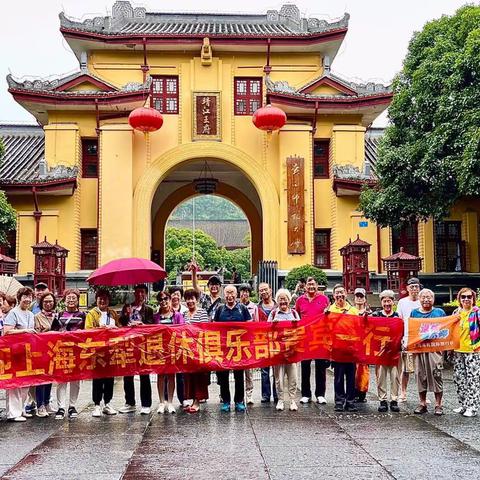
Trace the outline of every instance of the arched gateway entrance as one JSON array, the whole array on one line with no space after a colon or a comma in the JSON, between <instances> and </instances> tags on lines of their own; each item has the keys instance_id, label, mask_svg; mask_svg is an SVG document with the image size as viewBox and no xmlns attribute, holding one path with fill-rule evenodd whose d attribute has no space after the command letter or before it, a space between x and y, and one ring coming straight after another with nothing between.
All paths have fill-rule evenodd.
<instances>
[{"instance_id":1,"label":"arched gateway entrance","mask_svg":"<svg viewBox=\"0 0 480 480\"><path fill-rule=\"evenodd\" d=\"M278 213L278 193L270 176L260 166L258 162L235 147L212 142L203 142L184 145L171 150L151 163L138 181L134 195L134 220L133 245L134 255L149 258L152 250L159 250L163 253L165 225L172 211L179 203L196 194L192 180L198 177L206 159L213 175L219 181L216 193L234 202L245 212L250 224L252 239L252 267L254 271L260 259L267 258L277 258L278 241L277 234L279 224Z\"/></svg>"}]
</instances>

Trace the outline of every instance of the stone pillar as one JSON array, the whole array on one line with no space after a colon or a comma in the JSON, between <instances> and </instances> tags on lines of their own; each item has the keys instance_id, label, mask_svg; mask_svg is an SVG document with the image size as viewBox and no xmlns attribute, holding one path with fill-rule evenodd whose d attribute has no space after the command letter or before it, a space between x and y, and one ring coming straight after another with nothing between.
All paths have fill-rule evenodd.
<instances>
[{"instance_id":1,"label":"stone pillar","mask_svg":"<svg viewBox=\"0 0 480 480\"><path fill-rule=\"evenodd\" d=\"M132 156L133 138L131 126L124 124L110 124L101 127L100 141L99 180L99 266L111 260L119 258L132 256L133 230L132 220L133 216L133 197L132 176L133 160Z\"/></svg>"},{"instance_id":2,"label":"stone pillar","mask_svg":"<svg viewBox=\"0 0 480 480\"><path fill-rule=\"evenodd\" d=\"M303 124L287 124L281 130L279 134L279 143L280 207L280 244L279 269L291 269L306 264L313 264L313 240L314 232L313 227L314 223L313 212L313 188L312 129L311 125ZM287 171L286 162L288 157L294 157L294 156L303 158L304 162L305 218L305 254L288 254L288 232L287 228L288 212L287 183Z\"/></svg>"}]
</instances>

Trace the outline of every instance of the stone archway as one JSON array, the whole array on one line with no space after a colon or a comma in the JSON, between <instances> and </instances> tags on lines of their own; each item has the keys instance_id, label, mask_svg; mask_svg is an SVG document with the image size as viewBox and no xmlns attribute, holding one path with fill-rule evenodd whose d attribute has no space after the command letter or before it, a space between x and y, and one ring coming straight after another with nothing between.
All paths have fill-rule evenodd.
<instances>
[{"instance_id":1,"label":"stone archway","mask_svg":"<svg viewBox=\"0 0 480 480\"><path fill-rule=\"evenodd\" d=\"M199 142L182 145L174 148L157 158L149 165L140 178L135 188L133 203L133 252L134 256L149 258L151 253L152 241L152 226L151 207L154 196L162 180L181 163L200 158L207 159L216 159L232 165L242 172L254 187L260 200L262 213L262 226L263 258L278 258L279 248L279 240L278 236L280 216L279 211L279 197L278 192L272 179L258 161L236 147L216 142Z\"/></svg>"},{"instance_id":2,"label":"stone archway","mask_svg":"<svg viewBox=\"0 0 480 480\"><path fill-rule=\"evenodd\" d=\"M230 185L220 182L217 187L215 194L226 198L234 203L243 211L249 222L251 234L251 264L252 272L256 273L259 261L263 259L263 244L262 217L251 200L239 190ZM153 220L153 234L152 245L154 249L160 251L160 263L165 264L164 250L165 238L165 229L170 215L174 209L184 201L197 194L192 183L179 188L169 195L162 203Z\"/></svg>"}]
</instances>

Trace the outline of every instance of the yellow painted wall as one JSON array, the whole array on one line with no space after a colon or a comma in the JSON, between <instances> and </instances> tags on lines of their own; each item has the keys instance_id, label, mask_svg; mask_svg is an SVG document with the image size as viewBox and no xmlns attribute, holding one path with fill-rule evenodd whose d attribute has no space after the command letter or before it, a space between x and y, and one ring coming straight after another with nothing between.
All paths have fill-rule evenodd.
<instances>
[{"instance_id":1,"label":"yellow painted wall","mask_svg":"<svg viewBox=\"0 0 480 480\"><path fill-rule=\"evenodd\" d=\"M263 220L264 258L279 260L279 269L288 269L313 261L313 228L331 229L331 257L333 270L341 270L341 259L337 250L358 235L372 244L369 260L369 270L377 270L379 253L383 258L391 253L389 228L380 230L380 248L377 244L377 228L370 220L367 227L361 229L359 222L367 221L358 210L358 196L337 197L333 189L332 179L312 180L312 124L304 119L290 119L280 133L267 134L256 129L250 116L234 116L234 76L264 76L265 53L217 52L213 48L213 62L207 67L201 64L199 52L148 52L149 75L179 75L179 115L164 115L164 125L160 131L146 135L130 130L126 117L100 121L100 180L78 178L78 188L73 196L39 197L43 214L41 231L51 242L56 240L71 250L67 263L67 271L78 270L80 263L80 228L96 228L99 216L100 262L131 255L149 256L151 243L151 201L162 179L180 163L199 158L217 158L241 170L257 189L262 204ZM54 109L48 112L48 124L45 128L46 140L46 159L49 166L64 165L81 167L81 137L98 137L95 111L92 107L83 111ZM318 114L314 138L330 140L330 165L352 165L363 171L365 133L361 116L345 112L334 115ZM287 208L285 159L293 154L305 158L306 238L306 254L293 256L287 254ZM88 63L91 73L119 87L129 82L142 82L143 54L141 50L121 51L98 50L89 55ZM196 91L221 91L221 142L192 142L192 94ZM270 60L272 81L286 81L297 89L323 74L322 57L309 53L288 55L273 52ZM11 201L19 212L19 254L21 273L33 270L33 260L30 245L34 243L35 227L32 215L33 203L31 197L12 197ZM478 271L478 229L480 202L458 202L451 217L463 221L463 236L467 243L467 260L470 271ZM434 271L433 222L428 222L419 229L420 254L424 259L424 271ZM322 85L315 92L319 94L337 94L336 89ZM93 88L85 83L73 88L78 91Z\"/></svg>"}]
</instances>

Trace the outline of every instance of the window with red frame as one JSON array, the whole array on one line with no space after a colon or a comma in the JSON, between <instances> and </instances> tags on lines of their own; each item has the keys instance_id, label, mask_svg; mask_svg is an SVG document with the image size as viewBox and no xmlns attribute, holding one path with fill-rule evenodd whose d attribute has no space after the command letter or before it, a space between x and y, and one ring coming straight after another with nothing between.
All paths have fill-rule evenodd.
<instances>
[{"instance_id":1,"label":"window with red frame","mask_svg":"<svg viewBox=\"0 0 480 480\"><path fill-rule=\"evenodd\" d=\"M399 228L392 228L392 253L398 253L401 247L406 252L417 257L419 253L418 240L418 222L407 224Z\"/></svg>"},{"instance_id":2,"label":"window with red frame","mask_svg":"<svg viewBox=\"0 0 480 480\"><path fill-rule=\"evenodd\" d=\"M95 270L98 266L98 233L97 229L81 229L81 270Z\"/></svg>"},{"instance_id":3,"label":"window with red frame","mask_svg":"<svg viewBox=\"0 0 480 480\"><path fill-rule=\"evenodd\" d=\"M151 93L151 106L163 114L178 114L179 110L178 108L179 100L179 81L178 76L157 76L152 78Z\"/></svg>"},{"instance_id":4,"label":"window with red frame","mask_svg":"<svg viewBox=\"0 0 480 480\"><path fill-rule=\"evenodd\" d=\"M314 140L313 153L314 178L318 179L322 179L329 178L329 140Z\"/></svg>"},{"instance_id":5,"label":"window with red frame","mask_svg":"<svg viewBox=\"0 0 480 480\"><path fill-rule=\"evenodd\" d=\"M237 77L234 80L234 109L235 115L253 115L254 112L262 106L262 77L255 78Z\"/></svg>"},{"instance_id":6,"label":"window with red frame","mask_svg":"<svg viewBox=\"0 0 480 480\"><path fill-rule=\"evenodd\" d=\"M330 268L330 230L326 229L315 229L314 238L314 262L316 267L323 268Z\"/></svg>"},{"instance_id":7,"label":"window with red frame","mask_svg":"<svg viewBox=\"0 0 480 480\"><path fill-rule=\"evenodd\" d=\"M82 178L98 178L98 139L94 138L82 138Z\"/></svg>"}]
</instances>

